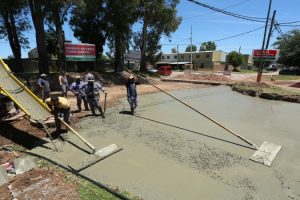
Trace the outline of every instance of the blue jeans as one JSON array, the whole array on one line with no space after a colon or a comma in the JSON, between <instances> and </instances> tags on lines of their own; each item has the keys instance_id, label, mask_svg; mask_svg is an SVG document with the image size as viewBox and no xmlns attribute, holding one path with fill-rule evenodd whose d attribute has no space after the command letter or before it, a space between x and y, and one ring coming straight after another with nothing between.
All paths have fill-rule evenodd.
<instances>
[{"instance_id":1,"label":"blue jeans","mask_svg":"<svg viewBox=\"0 0 300 200\"><path fill-rule=\"evenodd\" d=\"M97 108L101 114L102 116L103 114L103 112L98 98L88 98L88 102L91 110L94 116L96 114L95 112L95 108Z\"/></svg>"}]
</instances>

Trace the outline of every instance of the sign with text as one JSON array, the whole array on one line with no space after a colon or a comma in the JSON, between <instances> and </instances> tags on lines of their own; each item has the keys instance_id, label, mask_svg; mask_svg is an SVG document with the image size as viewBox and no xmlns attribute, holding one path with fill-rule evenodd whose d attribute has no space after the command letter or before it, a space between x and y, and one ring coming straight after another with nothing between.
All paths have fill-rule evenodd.
<instances>
[{"instance_id":1,"label":"sign with text","mask_svg":"<svg viewBox=\"0 0 300 200\"><path fill-rule=\"evenodd\" d=\"M66 60L67 61L96 61L96 46L93 44L77 44L65 43L64 45L64 49Z\"/></svg>"},{"instance_id":2,"label":"sign with text","mask_svg":"<svg viewBox=\"0 0 300 200\"><path fill-rule=\"evenodd\" d=\"M253 59L256 60L260 59L261 55L263 59L269 61L274 61L278 59L279 55L279 50L277 49L264 50L262 55L262 50L260 49L256 49L258 50L253 50Z\"/></svg>"}]
</instances>

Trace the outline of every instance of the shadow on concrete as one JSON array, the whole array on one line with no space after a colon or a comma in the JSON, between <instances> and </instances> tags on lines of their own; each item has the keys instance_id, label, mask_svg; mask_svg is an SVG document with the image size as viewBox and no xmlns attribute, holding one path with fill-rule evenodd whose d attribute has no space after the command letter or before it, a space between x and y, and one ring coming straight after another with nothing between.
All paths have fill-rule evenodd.
<instances>
[{"instance_id":1,"label":"shadow on concrete","mask_svg":"<svg viewBox=\"0 0 300 200\"><path fill-rule=\"evenodd\" d=\"M228 143L242 147L249 149L256 150L255 148L241 144L230 141L220 138L212 136L199 132L191 130L181 127L169 124L162 122L147 118L140 116L135 115L135 117L149 121L160 124L174 128L186 131L192 133L193 133L206 137L217 140Z\"/></svg>"}]
</instances>

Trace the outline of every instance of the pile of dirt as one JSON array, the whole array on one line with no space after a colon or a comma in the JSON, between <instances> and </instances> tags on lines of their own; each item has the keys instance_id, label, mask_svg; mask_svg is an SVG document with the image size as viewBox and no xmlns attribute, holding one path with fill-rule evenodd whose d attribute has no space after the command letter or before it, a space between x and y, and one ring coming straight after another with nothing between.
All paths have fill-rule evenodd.
<instances>
[{"instance_id":1,"label":"pile of dirt","mask_svg":"<svg viewBox=\"0 0 300 200\"><path fill-rule=\"evenodd\" d=\"M179 79L196 80L201 80L218 81L230 81L230 78L225 76L212 74L182 74L184 75L179 75L175 77L175 79Z\"/></svg>"},{"instance_id":2,"label":"pile of dirt","mask_svg":"<svg viewBox=\"0 0 300 200\"><path fill-rule=\"evenodd\" d=\"M1 195L1 199L50 199L80 199L77 189L78 189L76 184L72 182L66 182L66 178L62 174L58 172L53 170L39 169L35 169L20 175L16 176L11 179L9 184L7 184L0 186Z\"/></svg>"},{"instance_id":3,"label":"pile of dirt","mask_svg":"<svg viewBox=\"0 0 300 200\"><path fill-rule=\"evenodd\" d=\"M269 85L265 83L247 82L241 82L232 85L232 90L236 91L243 94L255 97L258 97L271 100L278 100L285 101L289 102L300 103L300 94L293 93L274 86Z\"/></svg>"}]
</instances>

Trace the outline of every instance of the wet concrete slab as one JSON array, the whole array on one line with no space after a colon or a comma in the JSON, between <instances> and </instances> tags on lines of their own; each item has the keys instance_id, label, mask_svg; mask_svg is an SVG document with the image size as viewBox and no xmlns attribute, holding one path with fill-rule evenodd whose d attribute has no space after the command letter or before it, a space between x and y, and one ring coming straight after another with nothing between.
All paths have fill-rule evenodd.
<instances>
[{"instance_id":1,"label":"wet concrete slab","mask_svg":"<svg viewBox=\"0 0 300 200\"><path fill-rule=\"evenodd\" d=\"M133 193L142 196L146 199L278 199L300 198L300 160L299 153L300 137L298 133L299 127L297 123L300 110L299 104L271 101L242 95L232 91L229 87L220 86L208 88L179 90L171 93L252 141L259 146L266 140L283 146L270 168L248 160L255 151L242 141L209 121L195 112L190 110L162 93L139 96L139 105L135 116L128 115L129 105L124 98L119 105L107 111L106 119L91 117L86 118L77 124L81 134L95 145L99 149L113 143L123 146L124 150L115 155L104 160L81 172L105 184L116 185ZM88 159L89 154L76 148L72 143L84 149L88 150L82 142L70 135L71 142L56 143L61 152L50 151L44 148L37 148L33 151L66 165L75 164L84 159Z\"/></svg>"},{"instance_id":2,"label":"wet concrete slab","mask_svg":"<svg viewBox=\"0 0 300 200\"><path fill-rule=\"evenodd\" d=\"M28 171L36 167L37 167L36 162L32 157L21 157L13 160L16 174L18 175L19 174L23 174L23 173Z\"/></svg>"}]
</instances>

